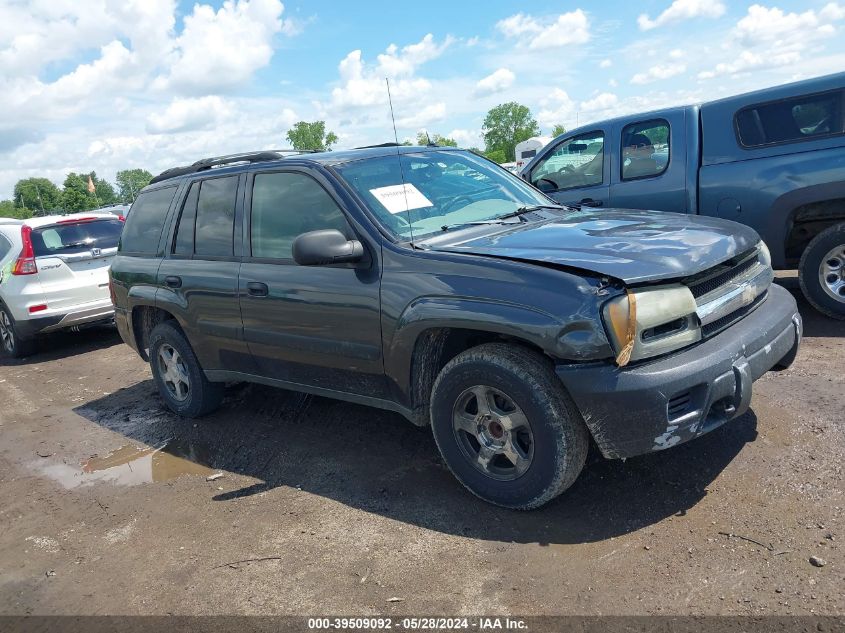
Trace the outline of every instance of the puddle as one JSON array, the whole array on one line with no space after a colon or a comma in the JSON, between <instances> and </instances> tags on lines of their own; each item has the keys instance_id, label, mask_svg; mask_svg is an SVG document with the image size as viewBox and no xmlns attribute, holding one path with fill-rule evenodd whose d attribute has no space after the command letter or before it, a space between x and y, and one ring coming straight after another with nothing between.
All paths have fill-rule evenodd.
<instances>
[{"instance_id":1,"label":"puddle","mask_svg":"<svg viewBox=\"0 0 845 633\"><path fill-rule=\"evenodd\" d=\"M104 456L95 456L85 461L78 468L68 464L37 464L38 470L69 489L98 482L106 482L118 485L133 485L170 480L185 475L195 475L208 476L216 471L203 464L208 461L201 450L196 446L182 442L171 441L159 448L139 447L132 445L125 445Z\"/></svg>"}]
</instances>

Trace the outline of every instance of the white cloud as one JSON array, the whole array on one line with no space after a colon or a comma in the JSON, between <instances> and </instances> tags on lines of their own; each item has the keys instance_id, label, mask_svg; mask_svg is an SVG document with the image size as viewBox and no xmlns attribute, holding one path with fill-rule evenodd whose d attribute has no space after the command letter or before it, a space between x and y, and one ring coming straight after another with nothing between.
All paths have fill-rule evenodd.
<instances>
[{"instance_id":1,"label":"white cloud","mask_svg":"<svg viewBox=\"0 0 845 633\"><path fill-rule=\"evenodd\" d=\"M280 0L226 0L218 11L207 5L195 4L192 13L184 18L184 29L174 43L173 61L168 73L157 78L153 85L157 89L174 91L182 94L199 95L227 92L246 83L257 70L267 65L273 56L272 37L283 28L281 17L284 8Z\"/></svg>"},{"instance_id":2,"label":"white cloud","mask_svg":"<svg viewBox=\"0 0 845 633\"><path fill-rule=\"evenodd\" d=\"M583 101L580 105L580 111L588 113L592 113L604 111L615 107L619 104L619 100L618 96L612 93L604 92L589 100Z\"/></svg>"},{"instance_id":3,"label":"white cloud","mask_svg":"<svg viewBox=\"0 0 845 633\"><path fill-rule=\"evenodd\" d=\"M758 70L788 65L800 61L802 55L797 51L791 51L775 54L762 54L746 50L741 52L734 60L717 64L711 71L703 71L698 74L698 79L709 79L719 75L735 74L752 70Z\"/></svg>"},{"instance_id":4,"label":"white cloud","mask_svg":"<svg viewBox=\"0 0 845 633\"><path fill-rule=\"evenodd\" d=\"M649 30L673 23L697 17L717 18L723 15L726 9L725 5L719 0L674 0L671 5L653 20L646 14L641 14L637 19L640 30Z\"/></svg>"},{"instance_id":5,"label":"white cloud","mask_svg":"<svg viewBox=\"0 0 845 633\"><path fill-rule=\"evenodd\" d=\"M442 102L426 105L412 115L403 118L397 119L396 124L401 127L422 128L432 123L443 120L446 115L446 105Z\"/></svg>"},{"instance_id":6,"label":"white cloud","mask_svg":"<svg viewBox=\"0 0 845 633\"><path fill-rule=\"evenodd\" d=\"M756 4L749 7L746 15L736 24L735 35L739 42L746 46L754 46L765 43L775 43L793 45L816 36L826 36L832 34L830 21L845 17L845 11L832 3L823 9L825 18L811 10L800 13L787 13L776 7L769 8Z\"/></svg>"},{"instance_id":7,"label":"white cloud","mask_svg":"<svg viewBox=\"0 0 845 633\"><path fill-rule=\"evenodd\" d=\"M472 147L483 147L484 143L481 130L454 129L446 136L456 141L459 147L469 148Z\"/></svg>"},{"instance_id":8,"label":"white cloud","mask_svg":"<svg viewBox=\"0 0 845 633\"><path fill-rule=\"evenodd\" d=\"M432 34L428 34L419 42L399 49L395 44L391 44L384 53L377 55L377 64L368 64L363 60L361 50L351 51L338 65L340 84L332 90L331 107L335 112L344 108L369 106L388 103L385 76L390 78L390 90L394 101L407 102L412 99L418 99L430 91L431 84L427 79L415 76L418 67L439 56L454 40L447 37L440 45L435 42Z\"/></svg>"},{"instance_id":9,"label":"white cloud","mask_svg":"<svg viewBox=\"0 0 845 633\"><path fill-rule=\"evenodd\" d=\"M152 134L171 133L209 129L222 123L232 112L231 108L220 96L207 96L198 98L176 98L163 111L150 114L147 118L146 130Z\"/></svg>"},{"instance_id":10,"label":"white cloud","mask_svg":"<svg viewBox=\"0 0 845 633\"><path fill-rule=\"evenodd\" d=\"M611 60L606 58L600 61L599 66L601 68L608 68L612 66L612 62Z\"/></svg>"},{"instance_id":11,"label":"white cloud","mask_svg":"<svg viewBox=\"0 0 845 633\"><path fill-rule=\"evenodd\" d=\"M549 96L540 101L541 109L537 115L537 119L541 126L548 127L563 123L567 123L574 117L577 111L577 105L563 89L555 88Z\"/></svg>"},{"instance_id":12,"label":"white cloud","mask_svg":"<svg viewBox=\"0 0 845 633\"><path fill-rule=\"evenodd\" d=\"M845 19L845 9L836 3L829 3L819 11L808 10L801 13L787 12L775 7L770 8L756 4L749 7L745 16L739 20L729 36L723 48L723 60L710 69L698 73L698 79L705 80L718 76L796 65L802 61L807 50L822 40L836 34L835 22Z\"/></svg>"},{"instance_id":13,"label":"white cloud","mask_svg":"<svg viewBox=\"0 0 845 633\"><path fill-rule=\"evenodd\" d=\"M666 64L661 64L650 67L647 71L635 74L631 79L629 83L641 85L651 83L655 81L669 78L680 74L686 71L686 66L681 63L668 63Z\"/></svg>"},{"instance_id":14,"label":"white cloud","mask_svg":"<svg viewBox=\"0 0 845 633\"><path fill-rule=\"evenodd\" d=\"M520 13L501 20L496 24L496 28L508 38L515 39L522 45L530 49L545 49L585 43L590 39L589 21L585 12L579 8L571 12L561 14L548 25L549 20L545 19L540 20L532 16Z\"/></svg>"},{"instance_id":15,"label":"white cloud","mask_svg":"<svg viewBox=\"0 0 845 633\"><path fill-rule=\"evenodd\" d=\"M515 74L507 68L499 68L491 74L478 81L475 88L474 93L477 96L486 96L502 92L512 86L515 80Z\"/></svg>"}]
</instances>

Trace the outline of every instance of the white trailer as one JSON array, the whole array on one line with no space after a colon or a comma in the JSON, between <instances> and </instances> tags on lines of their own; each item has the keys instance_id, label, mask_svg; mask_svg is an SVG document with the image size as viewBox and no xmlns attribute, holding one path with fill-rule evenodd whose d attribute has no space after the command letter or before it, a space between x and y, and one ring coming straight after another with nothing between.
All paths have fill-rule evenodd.
<instances>
[{"instance_id":1,"label":"white trailer","mask_svg":"<svg viewBox=\"0 0 845 633\"><path fill-rule=\"evenodd\" d=\"M517 144L515 148L515 161L517 171L521 171L523 167L529 163L539 151L549 143L552 139L548 137L537 136L528 139Z\"/></svg>"}]
</instances>

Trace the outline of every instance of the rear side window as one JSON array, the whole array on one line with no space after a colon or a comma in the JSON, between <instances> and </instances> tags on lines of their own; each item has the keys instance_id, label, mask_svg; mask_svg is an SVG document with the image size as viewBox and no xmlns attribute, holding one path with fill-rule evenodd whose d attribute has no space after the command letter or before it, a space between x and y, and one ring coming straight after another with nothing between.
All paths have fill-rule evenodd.
<instances>
[{"instance_id":1,"label":"rear side window","mask_svg":"<svg viewBox=\"0 0 845 633\"><path fill-rule=\"evenodd\" d=\"M198 196L195 225L195 254L199 256L233 256L233 241L235 208L238 180L238 176L202 180Z\"/></svg>"},{"instance_id":2,"label":"rear side window","mask_svg":"<svg viewBox=\"0 0 845 633\"><path fill-rule=\"evenodd\" d=\"M251 240L252 256L260 258L292 259L292 243L297 236L307 232L325 229L336 229L348 237L350 230L342 211L327 192L312 178L303 174L288 172L260 173L255 176L252 199L251 224Z\"/></svg>"},{"instance_id":3,"label":"rear side window","mask_svg":"<svg viewBox=\"0 0 845 633\"><path fill-rule=\"evenodd\" d=\"M107 249L117 247L123 227L123 222L116 220L103 220L72 222L64 223L33 230L31 236L32 243L35 256L44 256L84 252L94 249Z\"/></svg>"},{"instance_id":4,"label":"rear side window","mask_svg":"<svg viewBox=\"0 0 845 633\"><path fill-rule=\"evenodd\" d=\"M156 253L164 222L168 210L176 191L176 186L144 192L140 194L132 206L120 241L120 250L129 252L146 253Z\"/></svg>"},{"instance_id":5,"label":"rear side window","mask_svg":"<svg viewBox=\"0 0 845 633\"><path fill-rule=\"evenodd\" d=\"M668 167L670 147L670 128L668 122L662 118L650 121L640 122L628 125L623 128L621 136L622 158L621 170L622 180L629 180L654 177L663 173Z\"/></svg>"},{"instance_id":6,"label":"rear side window","mask_svg":"<svg viewBox=\"0 0 845 633\"><path fill-rule=\"evenodd\" d=\"M176 254L188 256L193 255L194 249L194 238L196 215L197 203L200 186L200 182L195 182L191 186L182 209L177 229L173 252Z\"/></svg>"},{"instance_id":7,"label":"rear side window","mask_svg":"<svg viewBox=\"0 0 845 633\"><path fill-rule=\"evenodd\" d=\"M799 97L770 103L751 106L739 111L735 117L735 124L740 143L745 147L754 147L805 140L820 137L843 134L843 91L836 91Z\"/></svg>"}]
</instances>

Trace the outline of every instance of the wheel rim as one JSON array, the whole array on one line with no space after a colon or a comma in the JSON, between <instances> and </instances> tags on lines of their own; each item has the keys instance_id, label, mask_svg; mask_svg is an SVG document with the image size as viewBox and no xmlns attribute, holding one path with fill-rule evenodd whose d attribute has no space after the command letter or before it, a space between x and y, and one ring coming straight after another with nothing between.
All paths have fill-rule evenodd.
<instances>
[{"instance_id":1,"label":"wheel rim","mask_svg":"<svg viewBox=\"0 0 845 633\"><path fill-rule=\"evenodd\" d=\"M190 381L184 361L178 351L168 344L165 344L160 347L158 354L159 373L165 386L172 397L176 400L181 402L187 399L190 393Z\"/></svg>"},{"instance_id":2,"label":"wheel rim","mask_svg":"<svg viewBox=\"0 0 845 633\"><path fill-rule=\"evenodd\" d=\"M514 480L521 476L529 469L534 457L533 433L528 419L520 407L506 393L488 386L478 385L466 389L457 399L453 408L453 431L461 452L478 471L491 478L502 481Z\"/></svg>"},{"instance_id":3,"label":"wheel rim","mask_svg":"<svg viewBox=\"0 0 845 633\"><path fill-rule=\"evenodd\" d=\"M5 350L11 352L14 347L14 333L9 315L4 311L0 311L0 339Z\"/></svg>"},{"instance_id":4,"label":"wheel rim","mask_svg":"<svg viewBox=\"0 0 845 633\"><path fill-rule=\"evenodd\" d=\"M839 245L828 252L822 260L819 270L819 275L820 283L825 292L832 298L838 302L845 303L845 245Z\"/></svg>"}]
</instances>

